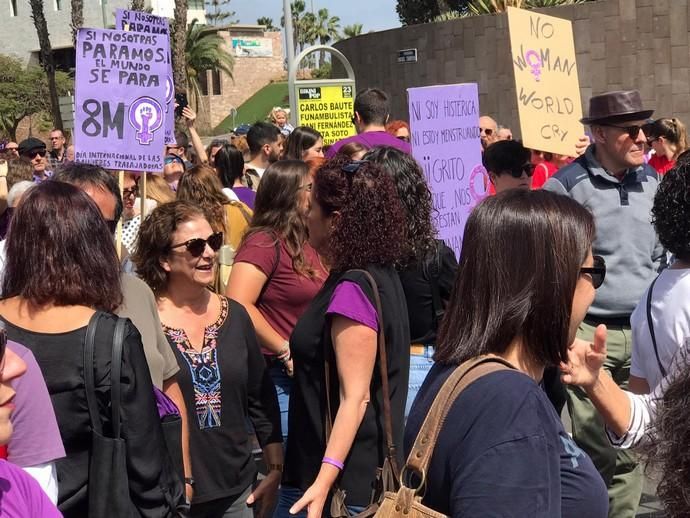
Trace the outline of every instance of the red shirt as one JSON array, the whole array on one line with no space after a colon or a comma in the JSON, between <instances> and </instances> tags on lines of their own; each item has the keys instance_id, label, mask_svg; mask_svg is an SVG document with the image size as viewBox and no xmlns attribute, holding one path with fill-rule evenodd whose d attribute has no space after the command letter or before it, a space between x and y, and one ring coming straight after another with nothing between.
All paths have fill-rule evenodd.
<instances>
[{"instance_id":1,"label":"red shirt","mask_svg":"<svg viewBox=\"0 0 690 518\"><path fill-rule=\"evenodd\" d=\"M663 175L675 166L676 162L675 160L670 160L665 156L660 156L655 154L649 159L649 164L661 175Z\"/></svg>"},{"instance_id":2,"label":"red shirt","mask_svg":"<svg viewBox=\"0 0 690 518\"><path fill-rule=\"evenodd\" d=\"M302 246L306 261L316 270L316 277L312 278L298 273L293 269L292 260L284 241L280 239L279 255L272 235L266 232L260 232L253 235L242 244L235 257L234 263L243 262L257 266L269 279L264 290L256 304L258 310L276 332L284 339L289 339L295 324L320 289L328 275L321 263L315 250L307 242ZM265 349L264 354L271 354Z\"/></svg>"},{"instance_id":3,"label":"red shirt","mask_svg":"<svg viewBox=\"0 0 690 518\"><path fill-rule=\"evenodd\" d=\"M543 161L535 165L535 168L532 183L532 190L540 189L544 184L552 175L556 173L558 169L555 165L547 161Z\"/></svg>"}]
</instances>

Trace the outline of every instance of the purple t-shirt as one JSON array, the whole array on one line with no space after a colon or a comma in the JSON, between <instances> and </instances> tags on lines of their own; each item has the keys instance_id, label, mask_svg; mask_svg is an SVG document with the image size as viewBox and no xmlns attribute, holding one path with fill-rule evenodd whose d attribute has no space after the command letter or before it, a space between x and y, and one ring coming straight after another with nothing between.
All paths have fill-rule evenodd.
<instances>
[{"instance_id":1,"label":"purple t-shirt","mask_svg":"<svg viewBox=\"0 0 690 518\"><path fill-rule=\"evenodd\" d=\"M7 346L26 363L27 367L25 374L13 380L11 384L16 393L14 400L15 408L11 416L11 421L14 429L13 434L8 444L8 460L21 467L30 467L48 463L65 456L65 452L50 396L41 371L31 351L25 347L13 341L8 341Z\"/></svg>"},{"instance_id":2,"label":"purple t-shirt","mask_svg":"<svg viewBox=\"0 0 690 518\"><path fill-rule=\"evenodd\" d=\"M337 314L343 316L366 326L378 333L378 321L377 312L358 284L352 281L344 280L336 286L327 309L326 314Z\"/></svg>"},{"instance_id":3,"label":"purple t-shirt","mask_svg":"<svg viewBox=\"0 0 690 518\"><path fill-rule=\"evenodd\" d=\"M256 193L250 188L242 186L243 187L233 187L232 191L236 194L240 201L247 205L250 209L254 210Z\"/></svg>"},{"instance_id":4,"label":"purple t-shirt","mask_svg":"<svg viewBox=\"0 0 690 518\"><path fill-rule=\"evenodd\" d=\"M49 499L36 480L26 473L20 468L4 460L0 460L0 518L61 518L62 515Z\"/></svg>"},{"instance_id":5,"label":"purple t-shirt","mask_svg":"<svg viewBox=\"0 0 690 518\"><path fill-rule=\"evenodd\" d=\"M341 140L333 144L326 152L326 158L331 158L337 154L340 148L344 145L350 142L357 142L369 149L382 146L387 146L396 148L406 153L411 154L411 148L410 144L384 131L372 131L358 134Z\"/></svg>"}]
</instances>

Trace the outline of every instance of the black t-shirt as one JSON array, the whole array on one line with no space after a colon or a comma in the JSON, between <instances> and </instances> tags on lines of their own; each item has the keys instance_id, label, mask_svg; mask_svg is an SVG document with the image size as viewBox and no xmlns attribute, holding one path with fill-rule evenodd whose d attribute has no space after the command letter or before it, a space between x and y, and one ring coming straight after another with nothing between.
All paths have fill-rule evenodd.
<instances>
[{"instance_id":1,"label":"black t-shirt","mask_svg":"<svg viewBox=\"0 0 690 518\"><path fill-rule=\"evenodd\" d=\"M429 466L424 504L449 516L557 518L606 518L608 510L608 497L605 484L588 456L578 448L563 428L561 421L543 391L530 377L517 371L501 371L486 375L467 387L453 404L441 431ZM455 367L436 364L429 373L411 410L405 433L405 451L407 455L436 394Z\"/></svg>"},{"instance_id":2,"label":"black t-shirt","mask_svg":"<svg viewBox=\"0 0 690 518\"><path fill-rule=\"evenodd\" d=\"M324 419L326 402L325 389L324 349L332 353L330 321L325 314L335 288L339 282L346 279L357 283L370 301L375 306L372 289L362 273L349 271L345 273L332 273L294 328L290 341L295 369L294 384L291 392L288 422L289 428L284 479L286 485L306 490L316 479L325 450ZM393 268L370 267L366 268L376 280L381 300L386 341L387 361L394 442L399 447L402 443L405 405L409 371L409 330L404 296L398 275ZM372 375L371 398L347 459L339 484L347 493L346 504L363 506L369 504L376 468L383 464L385 456L385 440L381 382L378 357ZM339 388L334 364L330 389L333 418L337 413Z\"/></svg>"},{"instance_id":3,"label":"black t-shirt","mask_svg":"<svg viewBox=\"0 0 690 518\"><path fill-rule=\"evenodd\" d=\"M256 474L256 468L252 455L252 446L248 432L247 419L251 422L261 445L282 442L280 416L275 388L269 376L257 342L254 328L244 307L235 301L221 297L221 313L215 323L206 327L204 347L200 353L191 350L185 334L180 330L164 326L164 331L180 365L177 378L186 404L190 435L190 450L195 483L194 504L201 503L239 494L251 484Z\"/></svg>"},{"instance_id":4,"label":"black t-shirt","mask_svg":"<svg viewBox=\"0 0 690 518\"><path fill-rule=\"evenodd\" d=\"M437 240L438 250L430 254L425 263L411 266L399 272L407 304L411 338L411 343L435 344L438 322L436 318L433 300L433 282L437 285L441 302L444 307L449 298L455 281L458 264L453 251L441 240Z\"/></svg>"}]
</instances>

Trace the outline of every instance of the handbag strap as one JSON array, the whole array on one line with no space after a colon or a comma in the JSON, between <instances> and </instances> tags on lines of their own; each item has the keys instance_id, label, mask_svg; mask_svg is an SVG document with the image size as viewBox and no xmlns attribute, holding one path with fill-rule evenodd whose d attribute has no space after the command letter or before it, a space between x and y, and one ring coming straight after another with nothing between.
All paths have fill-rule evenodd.
<instances>
[{"instance_id":1,"label":"handbag strap","mask_svg":"<svg viewBox=\"0 0 690 518\"><path fill-rule=\"evenodd\" d=\"M409 469L422 476L422 482L420 487L424 484L428 466L439 434L445 420L455 400L464 389L478 379L487 374L501 370L516 369L508 362L499 357L491 356L481 356L462 363L454 371L445 382L436 396L418 433L405 465L405 469Z\"/></svg>"},{"instance_id":2,"label":"handbag strap","mask_svg":"<svg viewBox=\"0 0 690 518\"><path fill-rule=\"evenodd\" d=\"M649 288L646 303L647 322L652 342L654 352L657 362L659 368L663 377L666 377L667 373L665 368L660 360L654 328L652 317L652 295L653 289L655 284L658 279L657 276L651 284Z\"/></svg>"},{"instance_id":3,"label":"handbag strap","mask_svg":"<svg viewBox=\"0 0 690 518\"><path fill-rule=\"evenodd\" d=\"M96 399L94 354L95 346L95 336L99 320L102 316L102 312L96 311L89 321L85 337L84 348L83 375L84 379L87 404L92 429L99 434L102 434L102 425Z\"/></svg>"},{"instance_id":4,"label":"handbag strap","mask_svg":"<svg viewBox=\"0 0 690 518\"><path fill-rule=\"evenodd\" d=\"M120 409L121 403L121 373L125 326L126 319L122 318L118 318L114 329L111 363L111 414L113 434L113 438L120 439L121 429Z\"/></svg>"},{"instance_id":5,"label":"handbag strap","mask_svg":"<svg viewBox=\"0 0 690 518\"><path fill-rule=\"evenodd\" d=\"M400 473L397 468L396 449L393 438L390 397L387 362L386 343L382 307L377 283L368 271L361 269L354 269L350 272L357 272L363 274L369 283L373 291L374 300L379 321L379 328L377 336L377 345L379 360L379 368L382 386L383 411L384 415L384 427L387 455L396 473ZM325 389L326 399L325 434L327 444L329 440L333 426L331 406L330 383L330 356L326 340L324 340Z\"/></svg>"}]
</instances>

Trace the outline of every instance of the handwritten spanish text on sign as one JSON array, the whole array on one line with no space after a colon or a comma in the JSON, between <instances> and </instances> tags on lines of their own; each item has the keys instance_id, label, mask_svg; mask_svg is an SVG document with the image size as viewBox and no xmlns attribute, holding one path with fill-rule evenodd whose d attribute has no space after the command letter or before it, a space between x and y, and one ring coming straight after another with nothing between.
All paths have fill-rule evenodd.
<instances>
[{"instance_id":1,"label":"handwritten spanish text on sign","mask_svg":"<svg viewBox=\"0 0 690 518\"><path fill-rule=\"evenodd\" d=\"M297 91L298 125L309 126L321 133L325 145L330 145L342 139L355 134L355 129L351 120L354 113L354 85L302 86L297 85Z\"/></svg>"},{"instance_id":2,"label":"handwritten spanish text on sign","mask_svg":"<svg viewBox=\"0 0 690 518\"><path fill-rule=\"evenodd\" d=\"M523 9L508 8L508 16L512 56L521 132L524 145L529 148L571 156L575 156L575 144L585 132L579 120L582 116L580 94L572 27L570 21Z\"/></svg>"},{"instance_id":3,"label":"handwritten spanish text on sign","mask_svg":"<svg viewBox=\"0 0 690 518\"><path fill-rule=\"evenodd\" d=\"M167 36L142 34L122 31L95 29L80 29L77 37L75 95L75 160L82 162L100 165L105 168L134 171L160 172L163 167L165 83L168 57L160 39Z\"/></svg>"},{"instance_id":4,"label":"handwritten spanish text on sign","mask_svg":"<svg viewBox=\"0 0 690 518\"><path fill-rule=\"evenodd\" d=\"M161 43L167 48L168 62L168 73L166 79L165 104L165 119L164 123L165 131L165 145L175 144L175 135L174 100L175 94L170 53L169 26L167 18L162 17L142 12L121 9L117 9L116 14L116 29L147 34L159 34L166 37L161 38Z\"/></svg>"},{"instance_id":5,"label":"handwritten spanish text on sign","mask_svg":"<svg viewBox=\"0 0 690 518\"><path fill-rule=\"evenodd\" d=\"M433 195L433 204L436 211L435 224L440 236L459 258L462 245L462 238L466 221L471 211L486 195L486 172L482 164L478 119L479 115L478 89L475 83L408 88L409 115L413 155L422 166Z\"/></svg>"}]
</instances>

